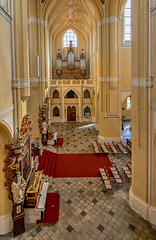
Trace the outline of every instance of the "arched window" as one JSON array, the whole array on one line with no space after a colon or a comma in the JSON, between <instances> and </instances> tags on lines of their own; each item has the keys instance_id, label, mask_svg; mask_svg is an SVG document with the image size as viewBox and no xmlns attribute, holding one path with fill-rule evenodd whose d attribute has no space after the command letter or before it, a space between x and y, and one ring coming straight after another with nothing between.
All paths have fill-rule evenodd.
<instances>
[{"instance_id":1,"label":"arched window","mask_svg":"<svg viewBox=\"0 0 156 240\"><path fill-rule=\"evenodd\" d=\"M56 90L54 90L53 94L53 98L59 98L59 92Z\"/></svg>"},{"instance_id":2,"label":"arched window","mask_svg":"<svg viewBox=\"0 0 156 240\"><path fill-rule=\"evenodd\" d=\"M84 94L84 98L90 98L90 92L87 90L85 90Z\"/></svg>"},{"instance_id":3,"label":"arched window","mask_svg":"<svg viewBox=\"0 0 156 240\"><path fill-rule=\"evenodd\" d=\"M125 3L124 18L124 41L126 42L130 42L131 40L131 0L127 0L126 5Z\"/></svg>"},{"instance_id":4,"label":"arched window","mask_svg":"<svg viewBox=\"0 0 156 240\"><path fill-rule=\"evenodd\" d=\"M86 107L84 110L84 115L86 118L91 116L91 111L89 107Z\"/></svg>"},{"instance_id":5,"label":"arched window","mask_svg":"<svg viewBox=\"0 0 156 240\"><path fill-rule=\"evenodd\" d=\"M60 116L60 112L59 108L55 107L53 110L53 117L59 117Z\"/></svg>"},{"instance_id":6,"label":"arched window","mask_svg":"<svg viewBox=\"0 0 156 240\"><path fill-rule=\"evenodd\" d=\"M78 98L77 94L72 90L70 90L65 96L65 98Z\"/></svg>"},{"instance_id":7,"label":"arched window","mask_svg":"<svg viewBox=\"0 0 156 240\"><path fill-rule=\"evenodd\" d=\"M70 29L69 30L68 29L64 35L63 40L63 47L69 47L70 43L70 41L72 41L72 45L73 47L77 47L77 37L74 31Z\"/></svg>"},{"instance_id":8,"label":"arched window","mask_svg":"<svg viewBox=\"0 0 156 240\"><path fill-rule=\"evenodd\" d=\"M131 98L129 96L127 99L127 109L130 110L131 108Z\"/></svg>"}]
</instances>

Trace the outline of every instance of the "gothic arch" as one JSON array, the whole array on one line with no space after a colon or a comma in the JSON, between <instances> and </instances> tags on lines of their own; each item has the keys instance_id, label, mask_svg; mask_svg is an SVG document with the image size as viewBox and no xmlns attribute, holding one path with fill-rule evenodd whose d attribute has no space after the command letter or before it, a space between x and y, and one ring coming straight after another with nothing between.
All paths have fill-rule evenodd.
<instances>
[{"instance_id":1,"label":"gothic arch","mask_svg":"<svg viewBox=\"0 0 156 240\"><path fill-rule=\"evenodd\" d=\"M128 97L131 97L131 94L128 93L126 97L124 97L123 101L122 99L121 108L123 104Z\"/></svg>"},{"instance_id":2,"label":"gothic arch","mask_svg":"<svg viewBox=\"0 0 156 240\"><path fill-rule=\"evenodd\" d=\"M85 89L83 93L83 97L86 98L91 98L91 93L89 89ZM89 95L89 97L87 97L85 96ZM90 94L88 94L88 93L89 93Z\"/></svg>"},{"instance_id":3,"label":"gothic arch","mask_svg":"<svg viewBox=\"0 0 156 240\"><path fill-rule=\"evenodd\" d=\"M80 98L80 94L76 89L70 88L66 90L63 94L63 98L65 98L66 94L70 91L72 91L76 93L78 97L79 100Z\"/></svg>"},{"instance_id":4,"label":"gothic arch","mask_svg":"<svg viewBox=\"0 0 156 240\"><path fill-rule=\"evenodd\" d=\"M58 89L54 89L52 92L52 98L59 98L60 97L60 93ZM54 93L57 92L58 93L58 97L54 97Z\"/></svg>"}]
</instances>

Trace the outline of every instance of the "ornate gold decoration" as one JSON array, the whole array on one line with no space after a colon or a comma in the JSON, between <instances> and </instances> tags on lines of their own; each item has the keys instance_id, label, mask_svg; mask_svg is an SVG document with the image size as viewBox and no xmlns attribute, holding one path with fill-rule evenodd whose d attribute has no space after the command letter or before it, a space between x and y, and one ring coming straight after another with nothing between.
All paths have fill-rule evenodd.
<instances>
[{"instance_id":1,"label":"ornate gold decoration","mask_svg":"<svg viewBox=\"0 0 156 240\"><path fill-rule=\"evenodd\" d=\"M4 162L5 162L5 166L3 170L4 173L5 171L6 182L5 180L5 185L8 191L9 191L8 196L10 200L13 200L13 196L11 186L14 178L16 174L16 171L19 170L19 164L21 160L20 155L17 157L14 156L14 150L12 148L13 144L12 143L10 144L6 144L5 146L6 152L6 156L7 156Z\"/></svg>"}]
</instances>

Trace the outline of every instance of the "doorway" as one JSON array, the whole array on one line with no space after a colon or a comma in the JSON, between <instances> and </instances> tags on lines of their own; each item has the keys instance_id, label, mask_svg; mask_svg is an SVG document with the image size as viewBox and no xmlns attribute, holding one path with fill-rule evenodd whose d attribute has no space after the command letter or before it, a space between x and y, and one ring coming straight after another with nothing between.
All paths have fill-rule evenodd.
<instances>
[{"instance_id":1,"label":"doorway","mask_svg":"<svg viewBox=\"0 0 156 240\"><path fill-rule=\"evenodd\" d=\"M68 105L67 112L67 121L76 121L76 108L74 105L72 108L69 106Z\"/></svg>"}]
</instances>

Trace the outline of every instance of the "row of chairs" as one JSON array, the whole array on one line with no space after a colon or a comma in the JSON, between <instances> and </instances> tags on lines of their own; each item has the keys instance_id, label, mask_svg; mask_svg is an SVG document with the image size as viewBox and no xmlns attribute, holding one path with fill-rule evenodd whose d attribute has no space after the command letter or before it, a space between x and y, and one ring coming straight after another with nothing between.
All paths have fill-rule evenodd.
<instances>
[{"instance_id":1,"label":"row of chairs","mask_svg":"<svg viewBox=\"0 0 156 240\"><path fill-rule=\"evenodd\" d=\"M110 146L114 154L117 154L118 152L118 150L114 142L112 140L112 143L109 143Z\"/></svg>"},{"instance_id":2,"label":"row of chairs","mask_svg":"<svg viewBox=\"0 0 156 240\"><path fill-rule=\"evenodd\" d=\"M101 147L104 153L109 154L109 149L105 143L101 145Z\"/></svg>"},{"instance_id":3,"label":"row of chairs","mask_svg":"<svg viewBox=\"0 0 156 240\"><path fill-rule=\"evenodd\" d=\"M128 150L129 150L131 154L131 147L129 145L125 147L123 143L121 142L117 144L117 147L116 144L112 141L113 142L109 143L109 148L108 146L104 141L104 144L101 144L101 147L104 153L108 154L112 152L114 153L112 154L116 154L119 152L119 148L121 152L125 154L128 154ZM96 140L92 142L93 144L94 150L96 154L99 154L100 152L100 147L98 142L96 141L98 140Z\"/></svg>"},{"instance_id":4,"label":"row of chairs","mask_svg":"<svg viewBox=\"0 0 156 240\"><path fill-rule=\"evenodd\" d=\"M128 153L125 148L122 142L118 143L118 146L122 153L127 154Z\"/></svg>"},{"instance_id":5,"label":"row of chairs","mask_svg":"<svg viewBox=\"0 0 156 240\"><path fill-rule=\"evenodd\" d=\"M96 141L91 142L93 143L94 150L96 154L99 154L100 153L99 148L99 146L98 146Z\"/></svg>"},{"instance_id":6,"label":"row of chairs","mask_svg":"<svg viewBox=\"0 0 156 240\"><path fill-rule=\"evenodd\" d=\"M104 183L105 187L105 189L110 191L111 192L112 192L113 184L108 172L107 171L106 167L104 165L104 168L99 168L99 169L101 176L102 179Z\"/></svg>"},{"instance_id":7,"label":"row of chairs","mask_svg":"<svg viewBox=\"0 0 156 240\"><path fill-rule=\"evenodd\" d=\"M123 187L123 178L116 165L113 166L115 167L110 167L112 174L114 179L117 184L118 185L122 185Z\"/></svg>"},{"instance_id":8,"label":"row of chairs","mask_svg":"<svg viewBox=\"0 0 156 240\"><path fill-rule=\"evenodd\" d=\"M131 154L132 148L128 145L126 145L126 147Z\"/></svg>"},{"instance_id":9,"label":"row of chairs","mask_svg":"<svg viewBox=\"0 0 156 240\"><path fill-rule=\"evenodd\" d=\"M127 146L128 144L131 148L132 146L132 142L131 141L127 139Z\"/></svg>"},{"instance_id":10,"label":"row of chairs","mask_svg":"<svg viewBox=\"0 0 156 240\"><path fill-rule=\"evenodd\" d=\"M131 141L127 139L127 142L126 147L129 151L131 154L132 150L132 145Z\"/></svg>"},{"instance_id":11,"label":"row of chairs","mask_svg":"<svg viewBox=\"0 0 156 240\"><path fill-rule=\"evenodd\" d=\"M130 181L132 177L132 172L131 168L127 163L127 166L125 167L123 167L124 174L125 174L127 179L129 180L127 181Z\"/></svg>"}]
</instances>

